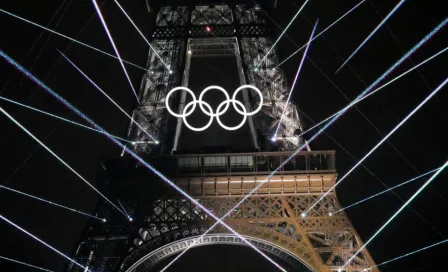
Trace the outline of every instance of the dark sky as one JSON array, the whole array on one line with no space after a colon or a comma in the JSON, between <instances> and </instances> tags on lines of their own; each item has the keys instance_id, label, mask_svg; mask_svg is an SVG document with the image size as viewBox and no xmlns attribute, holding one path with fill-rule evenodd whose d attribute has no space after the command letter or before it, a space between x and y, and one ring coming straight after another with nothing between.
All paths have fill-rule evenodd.
<instances>
[{"instance_id":1,"label":"dark sky","mask_svg":"<svg viewBox=\"0 0 448 272\"><path fill-rule=\"evenodd\" d=\"M448 15L441 1L408 0L387 23L337 75L333 73L398 1L368 0L356 11L312 43L293 96L301 111L312 119L303 119L307 127L340 109L355 97ZM134 97L118 63L113 59L9 17L0 13L1 36L0 48L33 72L38 77L111 133L123 136L128 126L128 119L120 112L59 56L56 49L62 50L130 113L135 104ZM446 127L448 114L447 103L448 96L445 88L365 161L365 165L376 177L360 166L336 190L343 207L386 188L377 180L391 186L439 166L446 160L448 152ZM339 176L343 175L447 76L448 54L441 56L393 84L347 113L326 131L330 136L323 135L310 145L315 150L336 150ZM94 209L97 195L5 117L0 117L0 181L6 185L46 199L88 212ZM448 174L443 173L368 247L375 261L380 262L447 238ZM94 185L99 161L119 155L120 150L102 136L0 101L0 105L43 141ZM109 52L113 51L90 2L86 0L30 1L2 1L1 8L51 28ZM86 218L4 191L0 191L0 213L67 254L71 254L86 223ZM323 29L356 4L357 0L311 0L279 44L280 60L296 49L293 42L300 46L306 42L316 19L320 19L317 32ZM423 184L422 180L408 185L346 211L362 239L366 241L402 204L398 197L405 200ZM60 272L67 263L63 258L6 224L0 222L0 255L14 258ZM0 76L1 95L82 122L79 118L3 61ZM148 50L147 46L112 1L103 3L103 13L123 58L144 66ZM432 271L445 266L448 248L447 244L382 267L382 271ZM390 78L448 46L448 30L444 29L406 61ZM149 36L151 21L147 15L144 1L122 1L122 4L145 35ZM272 18L282 27L286 26L303 1L281 0ZM300 54L287 62L283 67L291 84L300 59ZM246 263L239 269L252 272L250 262L259 262L258 256L243 258L235 252L235 260ZM142 70L128 68L134 87L139 86ZM1 261L0 271L33 271ZM215 271L238 271L236 267L218 265Z\"/></svg>"}]
</instances>

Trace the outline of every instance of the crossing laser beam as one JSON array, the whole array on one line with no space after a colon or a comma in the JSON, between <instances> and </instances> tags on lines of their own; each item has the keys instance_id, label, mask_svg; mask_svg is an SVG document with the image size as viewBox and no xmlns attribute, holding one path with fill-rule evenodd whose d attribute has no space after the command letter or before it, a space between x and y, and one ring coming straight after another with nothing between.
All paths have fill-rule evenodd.
<instances>
[{"instance_id":1,"label":"crossing laser beam","mask_svg":"<svg viewBox=\"0 0 448 272\"><path fill-rule=\"evenodd\" d=\"M110 101L122 112L129 118L131 122L138 126L145 134L155 142L157 143L157 140L151 135L137 122L121 107L104 91L91 79L77 66L66 56L60 51L58 50L61 55L80 73L98 90Z\"/></svg>"},{"instance_id":2,"label":"crossing laser beam","mask_svg":"<svg viewBox=\"0 0 448 272\"><path fill-rule=\"evenodd\" d=\"M193 203L196 206L202 210L210 217L217 221L248 245L283 272L287 271L278 264L254 245L248 241L210 211L196 200L189 195L169 179L156 169L131 150L114 138L102 128L80 111L74 106L47 86L14 60L11 58L0 49L0 55L9 63L15 67L31 80L37 84L43 89L90 124L97 129L103 132L106 136L106 137L117 145L130 155L146 168L158 176L170 186ZM111 204L123 213L116 205L109 201ZM132 217L128 219L132 222Z\"/></svg>"},{"instance_id":3,"label":"crossing laser beam","mask_svg":"<svg viewBox=\"0 0 448 272\"><path fill-rule=\"evenodd\" d=\"M318 19L311 33L310 37L303 55L301 60L296 74L290 91L286 101L286 103L279 121L278 120L278 125L272 138L274 141L277 137L277 136L281 123L282 120L287 108L292 93L294 89L299 75L305 59L306 58L310 43L313 37L318 24Z\"/></svg>"},{"instance_id":4,"label":"crossing laser beam","mask_svg":"<svg viewBox=\"0 0 448 272\"><path fill-rule=\"evenodd\" d=\"M42 202L62 208L76 213L81 214L88 217L100 220L100 221L104 221L104 219L75 209L67 207L63 205L46 200L39 197L34 196L30 194L19 191L2 185L0 185L0 188L28 197L32 198L33 199L38 200Z\"/></svg>"},{"instance_id":5,"label":"crossing laser beam","mask_svg":"<svg viewBox=\"0 0 448 272\"><path fill-rule=\"evenodd\" d=\"M448 23L448 17L440 24L435 28L428 34L417 44L401 58L384 73L367 88L353 101L346 107L338 113L334 115L333 119L329 122L301 146L297 149L286 159L273 171L258 185L250 192L243 197L240 201L221 218L221 221L227 217L254 193L262 186L276 173L281 169L293 158L310 143L320 135L325 129L339 118L342 114L366 93L376 86L382 80L394 70L411 55L427 41L432 37L444 26ZM199 239L201 239L215 227L219 224L215 223L205 232L201 235ZM192 247L192 244L181 253L183 255L186 251ZM306 214L302 212L302 217L306 217ZM402 76L411 71L407 71L400 76ZM441 54L442 52L437 53Z\"/></svg>"},{"instance_id":6,"label":"crossing laser beam","mask_svg":"<svg viewBox=\"0 0 448 272\"><path fill-rule=\"evenodd\" d=\"M17 229L21 231L47 247L63 257L71 262L72 262L86 271L90 271L87 268L80 264L63 253L50 245L24 229L16 224L5 217L1 215L0 214L0 219L13 226Z\"/></svg>"},{"instance_id":7,"label":"crossing laser beam","mask_svg":"<svg viewBox=\"0 0 448 272\"><path fill-rule=\"evenodd\" d=\"M55 153L42 142L22 125L14 118L1 107L0 106L0 111L20 128L27 134L37 142L51 154L70 170L78 177L82 180L91 188L95 191L118 210L122 213L124 214L119 208L91 184L67 163L62 159Z\"/></svg>"},{"instance_id":8,"label":"crossing laser beam","mask_svg":"<svg viewBox=\"0 0 448 272\"><path fill-rule=\"evenodd\" d=\"M99 7L95 0L91 0L99 17L101 21L107 35L110 41L113 48L127 79L136 98L138 103L140 103L138 96L134 88L130 78L124 65L122 59L116 46L109 30L103 16Z\"/></svg>"},{"instance_id":9,"label":"crossing laser beam","mask_svg":"<svg viewBox=\"0 0 448 272\"><path fill-rule=\"evenodd\" d=\"M444 82L443 82L415 108L398 124L385 136L361 159L341 178L328 190L321 197L315 201L313 205L305 211L305 215L320 202L324 198L332 191L350 174L369 156L396 131L405 123L422 107L435 95L443 88L448 81L447 77Z\"/></svg>"},{"instance_id":10,"label":"crossing laser beam","mask_svg":"<svg viewBox=\"0 0 448 272\"><path fill-rule=\"evenodd\" d=\"M448 239L441 241L430 245L419 249L402 255L397 257L381 263L374 266L368 268L370 269L384 265L397 260L404 258L409 256L420 252L445 243L448 242Z\"/></svg>"},{"instance_id":11,"label":"crossing laser beam","mask_svg":"<svg viewBox=\"0 0 448 272\"><path fill-rule=\"evenodd\" d=\"M131 23L137 31L142 37L149 46L153 51L162 63L167 69L171 71L170 68L170 66L166 64L162 58L157 52L157 51L153 46L147 39L139 29L124 9L119 3L117 0L114 0L114 1L119 8Z\"/></svg>"},{"instance_id":12,"label":"crossing laser beam","mask_svg":"<svg viewBox=\"0 0 448 272\"><path fill-rule=\"evenodd\" d=\"M297 137L303 136L306 133L321 125L335 116L349 108L354 105L358 103L384 88L402 77L415 70L421 66L432 60L448 50L448 46L442 50L428 58L411 68L379 87L373 91L360 98L359 100L355 101L354 102L351 106L349 105L345 107L339 111L319 122L313 126L303 132L299 135Z\"/></svg>"},{"instance_id":13,"label":"crossing laser beam","mask_svg":"<svg viewBox=\"0 0 448 272\"><path fill-rule=\"evenodd\" d=\"M33 265L23 262L9 258L2 256L0 256L0 259L6 260L12 262L26 266L39 270L43 271L52 272L54 271L50 270Z\"/></svg>"},{"instance_id":14,"label":"crossing laser beam","mask_svg":"<svg viewBox=\"0 0 448 272\"><path fill-rule=\"evenodd\" d=\"M401 211L421 193L448 165L448 159L444 164L444 165L440 167L438 171L431 176L420 188L417 192L412 195L401 207L398 211L394 213L386 223L373 235L344 265L342 269L350 263L370 242L385 228L399 215ZM444 83L448 80L448 77L447 79Z\"/></svg>"},{"instance_id":15,"label":"crossing laser beam","mask_svg":"<svg viewBox=\"0 0 448 272\"><path fill-rule=\"evenodd\" d=\"M315 36L309 41L293 53L285 59L279 64L273 69L275 69L282 65L284 63L292 57L298 53L310 43L312 42L332 27L341 20L367 0L363 0L360 2L355 6L343 15L340 17L326 28Z\"/></svg>"},{"instance_id":16,"label":"crossing laser beam","mask_svg":"<svg viewBox=\"0 0 448 272\"><path fill-rule=\"evenodd\" d=\"M0 96L0 99L13 104L32 110L43 114L60 120L70 123L74 125L82 127L102 134L104 133L98 130L84 125L65 118L56 115L27 105L18 102L4 97ZM117 139L128 143L133 144L134 142L128 140L117 136L112 135L112 137L116 138Z\"/></svg>"},{"instance_id":17,"label":"crossing laser beam","mask_svg":"<svg viewBox=\"0 0 448 272\"><path fill-rule=\"evenodd\" d=\"M336 211L331 213L331 215L333 215L339 212L347 209L362 203L366 201L376 197L394 189L398 188L402 186L417 180L434 172L438 170L440 168L436 168L436 169L430 171L418 176L399 184L382 191L373 195L363 199L359 201L342 208Z\"/></svg>"},{"instance_id":18,"label":"crossing laser beam","mask_svg":"<svg viewBox=\"0 0 448 272\"><path fill-rule=\"evenodd\" d=\"M361 48L386 22L404 3L407 0L401 0L389 13L380 23L368 36L355 50L347 59L337 70L335 73L335 74L339 72L345 65Z\"/></svg>"},{"instance_id":19,"label":"crossing laser beam","mask_svg":"<svg viewBox=\"0 0 448 272\"><path fill-rule=\"evenodd\" d=\"M65 35L43 26L31 21L19 16L9 12L2 9L0 9L0 12L20 20L47 31L76 43L106 55L113 58L118 59L117 57L104 51L87 44ZM124 62L137 68L147 71L148 70L144 68L138 65L137 65L125 60L121 60Z\"/></svg>"},{"instance_id":20,"label":"crossing laser beam","mask_svg":"<svg viewBox=\"0 0 448 272\"><path fill-rule=\"evenodd\" d=\"M277 39L259 63L256 67L255 69L258 69L267 57L269 54L280 40L285 33L292 24L297 17L305 6L309 1L310 0L306 0L303 5L302 5L294 16Z\"/></svg>"}]
</instances>

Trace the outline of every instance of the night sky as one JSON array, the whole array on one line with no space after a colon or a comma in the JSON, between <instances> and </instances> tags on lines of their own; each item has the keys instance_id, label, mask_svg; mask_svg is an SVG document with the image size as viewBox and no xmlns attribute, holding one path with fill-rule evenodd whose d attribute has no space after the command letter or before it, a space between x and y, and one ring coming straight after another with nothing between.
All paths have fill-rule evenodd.
<instances>
[{"instance_id":1,"label":"night sky","mask_svg":"<svg viewBox=\"0 0 448 272\"><path fill-rule=\"evenodd\" d=\"M410 0L405 3L339 73L333 74L341 64L399 1L383 0L368 0L354 12L312 43L292 97L302 111L304 126L308 127L339 110L360 93L389 67L444 19L448 14L441 1ZM114 135L125 136L129 120L107 100L59 55L57 49L63 51L87 74L130 114L135 104L135 99L118 62L114 59L39 29L4 14L0 14L0 48L104 128ZM446 86L373 154L336 189L342 207L385 189L382 183L392 186L440 166L447 160L448 91ZM322 135L311 144L312 150L336 150L339 176L344 174L447 77L447 52L353 108L327 130L328 135ZM0 116L0 182L10 187L87 212L94 211L97 195L46 151L4 116ZM446 172L441 175L370 244L368 249L377 263L448 238L448 185ZM1 106L44 142L94 185L100 162L119 155L120 150L103 136L13 105L0 101ZM33 1L2 1L1 8L51 28L113 54L113 50L89 0L59 0ZM72 254L86 223L87 218L0 189L0 213L68 255ZM357 0L311 0L279 43L280 60L285 58L308 40L314 23L319 18L318 33L355 5ZM364 242L424 183L422 179L348 210L347 214ZM67 264L65 259L5 223L0 221L0 255L13 258L56 271L62 271ZM83 121L5 62L1 60L0 81L1 95L77 121ZM123 59L145 66L148 47L117 7L112 0L98 1ZM443 271L448 255L448 243L382 267L381 271ZM260 257L241 251L231 251L235 258L216 258L216 265L211 268L207 262L193 271L260 271ZM390 79L448 46L448 29L443 29L394 72ZM145 35L149 38L152 21L147 12L144 0L121 2ZM304 1L298 0L280 0L272 17L279 26L285 27ZM282 67L291 84L301 57L299 53ZM0 260L0 271L35 271L30 269ZM129 67L128 71L136 90L140 84L142 71ZM209 62L223 73L234 75L232 68ZM202 263L202 255L192 253L185 264L195 260ZM277 271L266 263L263 271ZM183 265L172 271L189 271ZM276 38L282 30L274 28ZM218 255L223 249L216 249Z\"/></svg>"}]
</instances>

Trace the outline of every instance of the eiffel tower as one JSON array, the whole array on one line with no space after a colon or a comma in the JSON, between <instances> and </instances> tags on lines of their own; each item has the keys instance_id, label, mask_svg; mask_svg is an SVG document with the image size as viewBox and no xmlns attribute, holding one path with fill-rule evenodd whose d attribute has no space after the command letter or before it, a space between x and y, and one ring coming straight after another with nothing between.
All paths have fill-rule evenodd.
<instances>
[{"instance_id":1,"label":"eiffel tower","mask_svg":"<svg viewBox=\"0 0 448 272\"><path fill-rule=\"evenodd\" d=\"M276 48L268 52L273 44L273 34L265 10L272 11L273 6L260 6L254 3L184 6L165 6L154 8L151 42L157 53L150 49L139 93L141 103L132 114L140 126L130 125L127 137L134 143L131 148L185 191L219 217L231 211L225 222L259 249L278 260L292 271L379 271L366 248L341 270L345 262L364 244L344 212L332 213L341 207L333 190L303 218L302 213L333 186L337 177L334 151L312 151L308 148L298 153L272 176L267 177L298 148L306 143L299 135L302 131L302 124L296 106L286 102L289 89L283 70L276 68L278 53ZM124 219L107 203L99 202L96 210L98 217L107 218L106 224L93 220L89 222L74 255L75 260L96 272L110 271L131 272L158 271L171 259L193 243L195 247L215 245L246 246L243 241L219 225L201 239L197 239L215 222L200 209L166 185L156 176L123 153L121 158L108 160L97 180L101 189L118 201L132 218L132 222ZM165 101L169 91L178 86L188 87L197 95L207 84L224 86L228 92L246 84L257 87L263 95L263 106L260 112L248 117L241 129L234 131L223 130L215 121L206 131L198 132L188 129L183 118L176 118L167 111L167 104L177 112L185 111L190 99L185 91L176 92L169 101ZM246 88L241 93L243 104L247 111L257 108L260 100L254 91ZM208 62L218 60L225 72L217 70L215 75L202 76L205 69L216 69ZM193 114L187 119L191 126L202 125L209 119ZM238 207L233 207L266 178L266 183ZM223 123L242 119L235 111L223 117ZM279 138L272 142L271 138L279 122ZM69 265L67 271L81 271L78 266ZM151 140L141 127L157 139ZM256 67L266 55L263 65ZM219 95L207 95L216 100Z\"/></svg>"}]
</instances>

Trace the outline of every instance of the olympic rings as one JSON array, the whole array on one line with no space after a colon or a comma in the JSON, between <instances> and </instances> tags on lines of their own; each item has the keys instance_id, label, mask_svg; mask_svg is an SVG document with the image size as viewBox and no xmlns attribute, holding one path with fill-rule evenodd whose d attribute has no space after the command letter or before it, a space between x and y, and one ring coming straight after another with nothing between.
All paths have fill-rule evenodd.
<instances>
[{"instance_id":1,"label":"olympic rings","mask_svg":"<svg viewBox=\"0 0 448 272\"><path fill-rule=\"evenodd\" d=\"M248 116L252 116L260 111L263 105L263 95L259 89L252 85L243 85L236 89L231 99L225 89L219 86L212 85L204 89L200 94L197 100L194 93L189 88L181 86L174 88L168 92L165 101L166 107L169 113L174 116L182 119L186 126L190 129L198 132L203 131L210 127L213 122L214 118L216 118L218 123L223 129L231 131L241 128L245 123ZM170 97L174 92L181 90L185 91L192 96L193 100L185 105L182 114L175 113L170 107L168 102ZM242 102L236 100L236 97L239 92L246 88L254 90L260 97L258 108L251 112L247 112L246 108ZM220 103L215 112L213 110L210 105L202 100L205 94L211 89L220 90L225 96L227 99ZM197 128L190 125L186 119L189 116L195 111L197 103L204 114L210 117L209 121L205 126ZM241 123L235 126L231 127L224 125L220 119L221 116L226 113L229 108L230 102L235 110L235 111L242 115L243 119Z\"/></svg>"}]
</instances>

